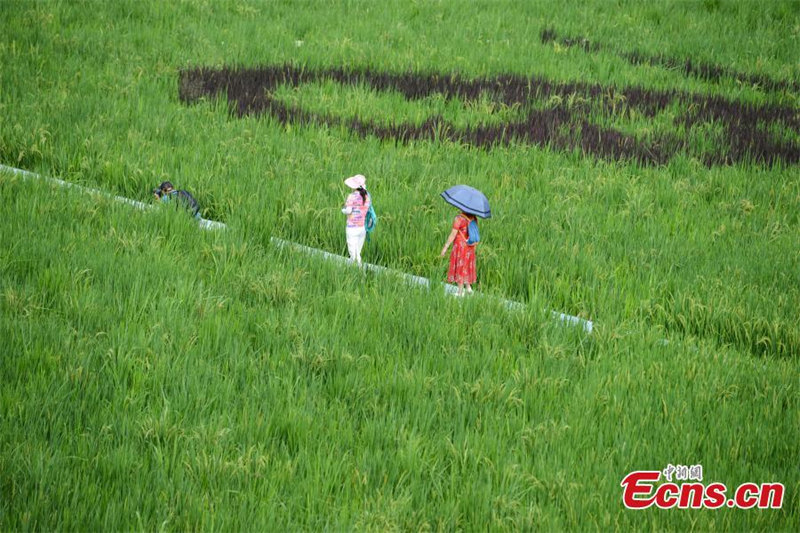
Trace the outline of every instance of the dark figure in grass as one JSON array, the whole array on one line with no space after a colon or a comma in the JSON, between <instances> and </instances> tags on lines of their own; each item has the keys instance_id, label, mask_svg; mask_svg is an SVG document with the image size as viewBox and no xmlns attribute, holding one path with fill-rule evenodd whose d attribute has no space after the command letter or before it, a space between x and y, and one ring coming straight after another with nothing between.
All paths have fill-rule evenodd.
<instances>
[{"instance_id":1,"label":"dark figure in grass","mask_svg":"<svg viewBox=\"0 0 800 533\"><path fill-rule=\"evenodd\" d=\"M198 202L194 198L188 191L175 189L170 181L163 181L158 187L153 190L153 194L156 199L162 202L169 203L173 203L178 207L183 207L191 212L194 218L200 218Z\"/></svg>"}]
</instances>

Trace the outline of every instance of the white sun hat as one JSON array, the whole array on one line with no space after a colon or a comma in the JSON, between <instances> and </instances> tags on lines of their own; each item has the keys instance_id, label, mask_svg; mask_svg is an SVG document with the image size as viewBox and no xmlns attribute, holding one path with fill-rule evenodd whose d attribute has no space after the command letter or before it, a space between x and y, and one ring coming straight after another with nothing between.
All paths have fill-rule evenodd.
<instances>
[{"instance_id":1,"label":"white sun hat","mask_svg":"<svg viewBox=\"0 0 800 533\"><path fill-rule=\"evenodd\" d=\"M364 186L366 182L366 177L360 174L358 174L348 178L344 180L345 185L353 189L356 189Z\"/></svg>"}]
</instances>

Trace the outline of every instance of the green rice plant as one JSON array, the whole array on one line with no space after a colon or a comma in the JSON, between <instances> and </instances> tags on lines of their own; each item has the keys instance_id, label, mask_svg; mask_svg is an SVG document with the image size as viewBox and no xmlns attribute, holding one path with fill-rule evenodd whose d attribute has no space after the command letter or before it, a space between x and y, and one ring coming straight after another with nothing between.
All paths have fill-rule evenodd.
<instances>
[{"instance_id":1,"label":"green rice plant","mask_svg":"<svg viewBox=\"0 0 800 533\"><path fill-rule=\"evenodd\" d=\"M284 124L266 116L234 117L224 95L187 105L179 100L179 71L187 68L294 64L308 69L369 68L384 72L444 72L475 80L503 73L625 90L675 91L752 106L793 106L797 95L686 77L679 72L634 64L610 52L635 47L644 54L682 57L782 80L797 80L795 14L792 2L553 5L549 2L325 4L213 2L121 2L73 3L10 2L0 12L0 162L143 201L164 178L196 194L205 217L226 222L229 232L202 232L182 213L164 210L141 212L107 200L0 175L0 334L7 355L0 359L0 522L6 530L151 529L251 530L528 529L791 530L798 514L797 338L796 168L790 164L707 165L701 157L717 148L703 128L674 122L684 110L677 103L648 119L616 99L614 114L598 115L598 124L645 138L675 132L697 141L661 166L593 159L577 148L514 143L485 150L439 137L402 144L356 135L342 126ZM456 213L437 196L448 186L466 182L488 193L494 217L481 223L482 243L478 251L478 292L525 302L526 312L512 313L478 298L459 302L393 278L338 266L271 246L273 236L344 255L343 178L365 173L382 222L364 252L369 262L443 282L447 262L437 256ZM628 511L621 505L620 479L629 472L678 462L702 463L709 480L727 483L781 481L787 488L781 510ZM338 117L365 115L383 123L441 115L459 126L514 120L521 109L498 107L491 95L470 102L438 96L411 102L392 94L321 83L280 90L282 100ZM595 54L541 42L539 31L547 26L609 47ZM529 105L599 107L611 100L573 93ZM593 320L597 327L589 337L550 318L553 309ZM789 123L765 130L772 139L797 142L795 128Z\"/></svg>"},{"instance_id":2,"label":"green rice plant","mask_svg":"<svg viewBox=\"0 0 800 533\"><path fill-rule=\"evenodd\" d=\"M17 243L3 261L2 332L14 357L3 359L3 434L4 521L9 527L74 528L91 524L220 528L271 527L443 527L484 524L504 529L542 525L572 529L582 524L642 526L655 518L624 511L619 503L619 473L688 456L700 456L707 472L733 483L754 477L794 484L788 465L795 452L796 426L784 413L799 400L790 383L792 360L765 358L756 363L744 352L688 335L664 345L664 331L634 323L601 325L591 337L549 319L542 300L533 300L527 311L514 312L470 300L460 302L392 280L243 240L242 231L200 232L183 213L166 210L139 213L128 206L3 177L4 243ZM781 527L797 502L791 499L787 507L771 514L727 515L721 527ZM678 513L651 523L678 530L692 520L710 525L720 515L707 510L691 517ZM574 470L597 484L572 480ZM692 430L700 418L707 426L701 433ZM664 440L664 432L677 432L681 438ZM71 502L79 485L82 504ZM760 428L742 435L737 428ZM713 408L714 422L702 414ZM48 238L20 239L29 233Z\"/></svg>"}]
</instances>

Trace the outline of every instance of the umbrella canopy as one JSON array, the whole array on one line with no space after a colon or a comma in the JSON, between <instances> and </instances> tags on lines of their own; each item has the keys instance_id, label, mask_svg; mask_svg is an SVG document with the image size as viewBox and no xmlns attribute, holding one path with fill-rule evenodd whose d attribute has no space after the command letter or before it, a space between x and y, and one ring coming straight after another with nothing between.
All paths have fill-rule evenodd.
<instances>
[{"instance_id":1,"label":"umbrella canopy","mask_svg":"<svg viewBox=\"0 0 800 533\"><path fill-rule=\"evenodd\" d=\"M465 185L456 185L440 193L445 201L467 213L475 215L482 218L491 218L491 213L489 203L485 195L480 191L472 187Z\"/></svg>"}]
</instances>

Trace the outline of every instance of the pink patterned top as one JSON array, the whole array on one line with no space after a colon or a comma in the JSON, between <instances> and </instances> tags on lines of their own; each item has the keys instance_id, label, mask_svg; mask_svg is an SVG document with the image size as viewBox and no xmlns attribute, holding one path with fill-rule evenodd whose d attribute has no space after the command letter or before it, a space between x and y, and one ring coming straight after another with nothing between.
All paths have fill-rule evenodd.
<instances>
[{"instance_id":1,"label":"pink patterned top","mask_svg":"<svg viewBox=\"0 0 800 533\"><path fill-rule=\"evenodd\" d=\"M364 227L366 214L371 204L371 199L368 194L366 200L363 204L361 194L357 191L353 191L346 199L345 207L343 210L347 215L347 227Z\"/></svg>"}]
</instances>

